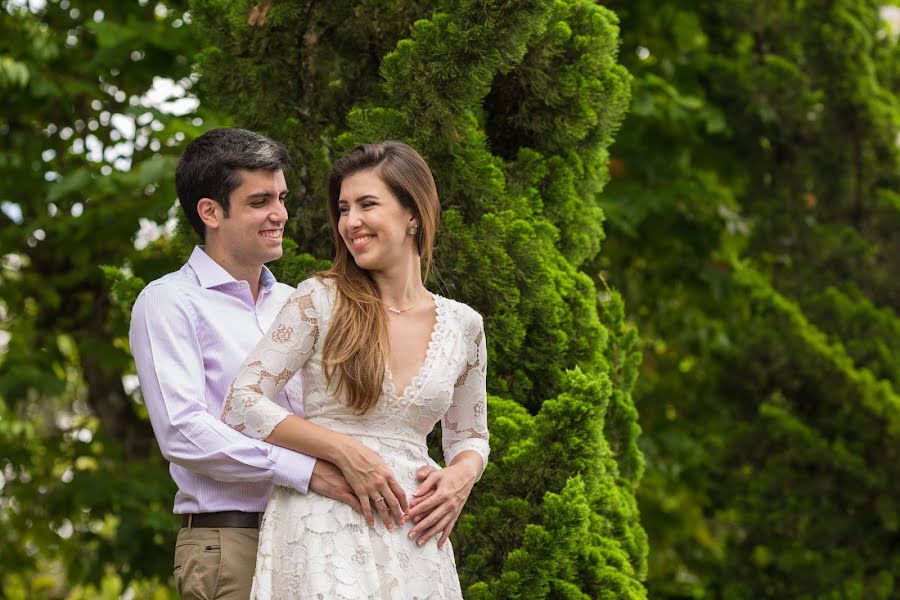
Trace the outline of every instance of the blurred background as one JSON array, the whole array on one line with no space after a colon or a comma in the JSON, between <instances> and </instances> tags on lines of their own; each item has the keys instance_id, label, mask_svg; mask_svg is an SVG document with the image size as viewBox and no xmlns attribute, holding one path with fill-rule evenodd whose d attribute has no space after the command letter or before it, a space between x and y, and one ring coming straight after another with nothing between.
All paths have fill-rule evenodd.
<instances>
[{"instance_id":1,"label":"blurred background","mask_svg":"<svg viewBox=\"0 0 900 600\"><path fill-rule=\"evenodd\" d=\"M566 396L575 367L610 384L591 436L620 499L607 513L582 466L590 509L609 522L590 532L623 548L621 562L604 558L606 569L626 573L631 584L583 575L583 557L517 597L786 598L898 598L900 589L900 7L890 1L832 0L464 2L396 0L343 1L0 1L0 507L0 598L171 598L174 488L152 437L126 342L130 303L145 283L180 266L195 241L179 221L173 182L176 159L190 139L215 126L254 128L286 142L294 157L291 235L279 277L291 285L330 258L321 181L331 159L356 140L393 135L415 140L434 168L447 214L439 287L472 303L494 324L492 394L513 400L520 409L494 400L500 464L513 444L508 422L539 437L543 401ZM515 513L514 497L548 510L526 490L562 492L551 484L502 479L497 473L473 504L473 523L490 523L489 505ZM524 570L500 547L496 557L460 567L480 597L511 597L501 573ZM481 239L510 240L489 264L478 266ZM495 545L461 527L458 551ZM549 291L532 285L544 273L563 291L550 309ZM558 317L584 310L588 330ZM448 32L426 53L429 27ZM509 214L532 228L515 234Z\"/></svg>"}]
</instances>

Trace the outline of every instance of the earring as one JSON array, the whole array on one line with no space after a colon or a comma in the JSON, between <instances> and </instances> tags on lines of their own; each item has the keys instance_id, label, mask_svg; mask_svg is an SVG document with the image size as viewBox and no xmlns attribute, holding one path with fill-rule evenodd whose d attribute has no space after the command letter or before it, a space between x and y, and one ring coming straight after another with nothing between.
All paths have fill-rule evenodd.
<instances>
[{"instance_id":1,"label":"earring","mask_svg":"<svg viewBox=\"0 0 900 600\"><path fill-rule=\"evenodd\" d=\"M413 236L417 234L418 230L418 226L414 224L407 227L406 231L408 235Z\"/></svg>"}]
</instances>

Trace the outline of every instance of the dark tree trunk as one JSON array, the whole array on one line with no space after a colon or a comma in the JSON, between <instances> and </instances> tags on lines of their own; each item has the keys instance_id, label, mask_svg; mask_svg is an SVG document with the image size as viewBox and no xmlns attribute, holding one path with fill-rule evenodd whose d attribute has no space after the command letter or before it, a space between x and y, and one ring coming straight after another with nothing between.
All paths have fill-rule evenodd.
<instances>
[{"instance_id":1,"label":"dark tree trunk","mask_svg":"<svg viewBox=\"0 0 900 600\"><path fill-rule=\"evenodd\" d=\"M131 400L125 392L118 374L113 371L105 369L101 363L92 357L82 355L83 374L88 387L88 404L100 421L100 434L121 444L123 455L126 459L146 458L152 447L152 431L149 423L139 418L135 412Z\"/></svg>"},{"instance_id":2,"label":"dark tree trunk","mask_svg":"<svg viewBox=\"0 0 900 600\"><path fill-rule=\"evenodd\" d=\"M110 317L110 302L105 292L99 292L96 297L96 303L89 319L75 336L87 389L87 402L100 423L100 432L103 436L120 444L125 459L145 459L153 446L151 425L136 414L132 399L126 394L121 379L121 369L116 365L111 365L101 356L97 356L95 349L106 341L97 340L98 336L104 339L108 338L108 324Z\"/></svg>"}]
</instances>

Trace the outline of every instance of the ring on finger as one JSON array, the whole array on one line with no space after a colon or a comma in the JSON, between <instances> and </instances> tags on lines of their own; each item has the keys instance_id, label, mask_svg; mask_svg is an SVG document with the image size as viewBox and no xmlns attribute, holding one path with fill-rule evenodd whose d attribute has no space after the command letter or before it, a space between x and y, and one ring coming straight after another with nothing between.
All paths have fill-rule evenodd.
<instances>
[{"instance_id":1,"label":"ring on finger","mask_svg":"<svg viewBox=\"0 0 900 600\"><path fill-rule=\"evenodd\" d=\"M385 500L383 496L374 500L375 503L384 501Z\"/></svg>"}]
</instances>

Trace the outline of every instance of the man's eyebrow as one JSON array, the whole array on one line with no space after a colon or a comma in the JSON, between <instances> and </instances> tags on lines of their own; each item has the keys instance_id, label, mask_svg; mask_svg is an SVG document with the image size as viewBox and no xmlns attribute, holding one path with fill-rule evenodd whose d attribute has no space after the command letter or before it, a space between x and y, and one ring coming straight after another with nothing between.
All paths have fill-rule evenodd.
<instances>
[{"instance_id":1,"label":"man's eyebrow","mask_svg":"<svg viewBox=\"0 0 900 600\"><path fill-rule=\"evenodd\" d=\"M268 198L274 195L270 192L265 191L261 191L249 195L246 197L248 200L253 199L257 199L257 198L261 199ZM285 190L277 195L285 195L289 193L288 190Z\"/></svg>"}]
</instances>

